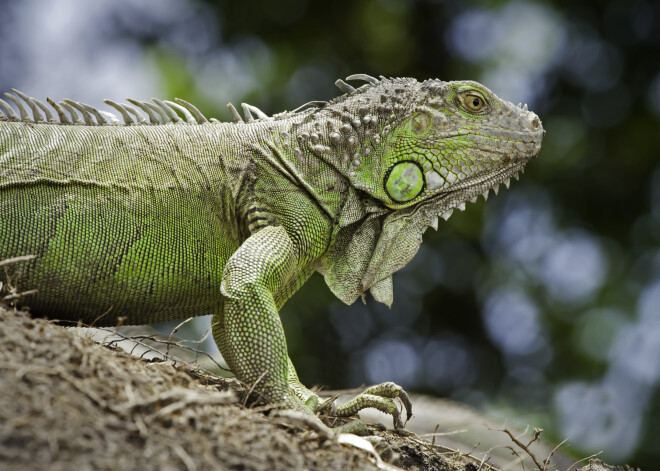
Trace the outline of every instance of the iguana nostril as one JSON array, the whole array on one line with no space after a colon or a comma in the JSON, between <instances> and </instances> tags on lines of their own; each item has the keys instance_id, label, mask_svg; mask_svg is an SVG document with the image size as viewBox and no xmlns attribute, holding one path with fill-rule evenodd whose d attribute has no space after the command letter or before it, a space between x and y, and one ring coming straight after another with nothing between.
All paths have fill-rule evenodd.
<instances>
[{"instance_id":1,"label":"iguana nostril","mask_svg":"<svg viewBox=\"0 0 660 471\"><path fill-rule=\"evenodd\" d=\"M533 130L538 130L540 127L540 121L537 115L533 113L529 113L531 114L528 117L528 123L529 127Z\"/></svg>"}]
</instances>

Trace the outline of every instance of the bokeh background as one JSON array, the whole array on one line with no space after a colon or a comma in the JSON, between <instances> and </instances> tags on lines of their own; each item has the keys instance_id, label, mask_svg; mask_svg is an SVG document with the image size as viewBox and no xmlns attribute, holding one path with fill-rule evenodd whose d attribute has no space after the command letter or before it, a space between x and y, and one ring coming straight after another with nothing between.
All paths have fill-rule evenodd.
<instances>
[{"instance_id":1,"label":"bokeh background","mask_svg":"<svg viewBox=\"0 0 660 471\"><path fill-rule=\"evenodd\" d=\"M395 301L392 309L370 302L347 307L334 298L319 275L314 277L282 310L291 355L304 382L336 388L393 380L412 391L453 398L499 417L543 427L550 438L568 438L574 453L582 456L605 449L604 459L655 469L660 468L660 34L660 3L644 0L559 2L549 1L336 0L328 3L305 0L230 2L183 0L0 1L0 90L16 87L34 97L70 98L101 106L103 99L181 97L196 104L205 114L229 121L226 104L246 101L271 114L314 100L327 100L338 94L332 82L353 73L480 81L506 100L525 103L540 116L547 133L540 156L529 164L521 181L484 204L483 199L426 234L420 255L395 277Z\"/></svg>"}]
</instances>

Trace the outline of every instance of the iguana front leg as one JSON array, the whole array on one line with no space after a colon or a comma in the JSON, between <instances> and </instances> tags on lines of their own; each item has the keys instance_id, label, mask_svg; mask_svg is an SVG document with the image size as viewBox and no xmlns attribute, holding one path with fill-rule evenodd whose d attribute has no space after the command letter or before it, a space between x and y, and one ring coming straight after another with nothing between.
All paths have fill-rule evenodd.
<instances>
[{"instance_id":1,"label":"iguana front leg","mask_svg":"<svg viewBox=\"0 0 660 471\"><path fill-rule=\"evenodd\" d=\"M221 292L224 297L224 310L213 319L218 326L214 331L214 337L227 363L237 377L246 383L255 385L255 389L267 402L298 410L307 409L302 401L293 394L288 384L289 366L285 336L274 298L279 289L293 276L297 266L297 259L292 242L284 228L269 226L250 236L229 259L225 267L221 284Z\"/></svg>"},{"instance_id":2,"label":"iguana front leg","mask_svg":"<svg viewBox=\"0 0 660 471\"><path fill-rule=\"evenodd\" d=\"M267 402L310 413L318 409L320 398L301 383L288 356L284 331L278 313L274 295L295 275L298 262L292 242L284 228L269 226L250 236L230 258L225 268L221 285L221 291L224 297L224 310L214 318L214 337L226 361L236 376L244 382L255 385L255 389ZM332 408L335 415L345 417L354 415L361 409L372 407L393 415L396 429L403 427L398 409L392 398L400 397L410 416L410 404L403 389L391 382L371 387L351 401Z\"/></svg>"}]
</instances>

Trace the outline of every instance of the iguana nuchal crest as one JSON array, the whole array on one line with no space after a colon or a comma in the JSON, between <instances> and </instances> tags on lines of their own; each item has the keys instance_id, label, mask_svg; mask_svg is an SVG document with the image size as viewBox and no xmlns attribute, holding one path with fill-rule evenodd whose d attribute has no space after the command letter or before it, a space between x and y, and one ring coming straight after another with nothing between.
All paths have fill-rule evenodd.
<instances>
[{"instance_id":1,"label":"iguana nuchal crest","mask_svg":"<svg viewBox=\"0 0 660 471\"><path fill-rule=\"evenodd\" d=\"M329 102L313 102L298 110L269 117L251 105L243 104L244 120L232 105L233 124L206 119L194 106L182 100L143 102L129 99L130 105L107 101L123 118L71 100L42 102L17 91L0 101L0 254L0 259L30 254L36 257L0 274L0 281L9 281L23 290L39 290L27 302L32 313L102 325L150 323L213 313L213 335L227 363L239 379L252 384L266 401L309 412L318 407L318 397L299 382L289 358L278 310L315 270L323 274L330 289L343 301L350 304L370 290L377 301L392 304L392 275L416 254L425 229L483 195L516 177L528 161L539 153L544 132L538 117L526 108L503 101L479 83L383 78L358 75L346 79L368 82L357 90L339 79L336 83L344 94ZM403 426L392 398L406 395L393 382L373 387L336 411L347 416L362 408L376 407L395 416L395 427Z\"/></svg>"}]
</instances>

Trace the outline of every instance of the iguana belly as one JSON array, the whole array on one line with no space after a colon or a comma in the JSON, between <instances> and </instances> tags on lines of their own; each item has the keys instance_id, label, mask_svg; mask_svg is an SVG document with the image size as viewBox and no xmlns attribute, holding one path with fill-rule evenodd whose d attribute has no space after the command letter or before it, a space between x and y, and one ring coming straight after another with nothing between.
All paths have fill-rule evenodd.
<instances>
[{"instance_id":1,"label":"iguana belly","mask_svg":"<svg viewBox=\"0 0 660 471\"><path fill-rule=\"evenodd\" d=\"M38 293L25 299L33 313L59 319L81 320L98 325L114 325L120 316L126 316L125 323L149 323L217 312L221 304L220 283L225 263L237 247L210 196L181 189L142 189L110 188L81 184L52 184L38 183L13 186L0 190L0 260L19 255L35 254L35 261L13 265L7 277L0 272L0 279L11 284L19 291L38 289Z\"/></svg>"}]
</instances>

